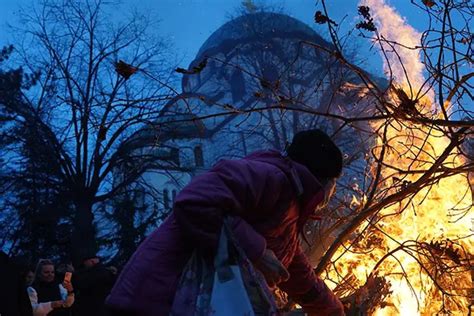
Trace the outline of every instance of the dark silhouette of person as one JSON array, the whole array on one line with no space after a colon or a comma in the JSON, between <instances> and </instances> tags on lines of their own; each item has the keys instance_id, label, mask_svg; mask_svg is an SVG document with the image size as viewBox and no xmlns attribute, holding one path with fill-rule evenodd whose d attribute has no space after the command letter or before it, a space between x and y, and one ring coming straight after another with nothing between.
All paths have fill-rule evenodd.
<instances>
[{"instance_id":1,"label":"dark silhouette of person","mask_svg":"<svg viewBox=\"0 0 474 316\"><path fill-rule=\"evenodd\" d=\"M32 307L28 295L24 277L16 263L10 258L4 252L0 251L0 315L5 316L32 316L33 314Z\"/></svg>"},{"instance_id":2,"label":"dark silhouette of person","mask_svg":"<svg viewBox=\"0 0 474 316\"><path fill-rule=\"evenodd\" d=\"M107 267L101 263L99 258L93 250L92 252L83 256L80 265L73 276L73 283L77 292L77 303L74 309L75 311L75 316L99 316L106 315L106 312L104 304L105 300L116 280L117 269L114 267Z\"/></svg>"}]
</instances>

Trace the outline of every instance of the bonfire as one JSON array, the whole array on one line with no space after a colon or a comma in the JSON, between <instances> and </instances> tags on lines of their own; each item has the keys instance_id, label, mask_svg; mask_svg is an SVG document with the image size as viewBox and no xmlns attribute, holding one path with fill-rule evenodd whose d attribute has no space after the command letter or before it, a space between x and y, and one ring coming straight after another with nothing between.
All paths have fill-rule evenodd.
<instances>
[{"instance_id":1,"label":"bonfire","mask_svg":"<svg viewBox=\"0 0 474 316\"><path fill-rule=\"evenodd\" d=\"M389 84L383 90L359 69L345 60L340 51L326 51L359 73L365 83L358 93L373 103L381 118L368 121L374 136L373 147L367 157L368 166L366 181L370 185L354 182L354 194L347 206L351 211L343 213L337 220L325 225L315 225L309 236L317 235L320 241L330 238L331 242L318 259L316 272L325 278L327 283L343 300L353 315L468 315L471 311L473 300L474 228L472 191L468 175L473 163L467 159L462 146L473 124L460 120L453 103L453 97L462 84L438 86L437 82L442 79L431 70L438 65L431 65L431 69L426 70L428 43L429 34L419 34L391 7L382 0L362 0L359 8L363 21L357 26L372 34L371 40L383 56L385 73ZM436 9L435 2L420 1L427 11ZM333 23L326 22L334 39L336 34ZM445 96L440 95L440 90L449 88ZM318 12L320 16L329 16L328 12ZM451 67L458 66L453 59Z\"/></svg>"}]
</instances>

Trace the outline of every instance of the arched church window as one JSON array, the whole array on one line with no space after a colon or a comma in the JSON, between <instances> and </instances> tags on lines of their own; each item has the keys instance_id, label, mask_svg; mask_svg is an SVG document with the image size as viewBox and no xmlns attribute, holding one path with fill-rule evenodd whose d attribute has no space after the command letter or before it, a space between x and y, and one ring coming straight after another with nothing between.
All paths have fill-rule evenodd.
<instances>
[{"instance_id":1,"label":"arched church window","mask_svg":"<svg viewBox=\"0 0 474 316\"><path fill-rule=\"evenodd\" d=\"M230 79L230 86L232 98L233 103L236 103L242 100L246 93L244 77L241 70L236 68L233 72Z\"/></svg>"},{"instance_id":2,"label":"arched church window","mask_svg":"<svg viewBox=\"0 0 474 316\"><path fill-rule=\"evenodd\" d=\"M174 163L176 167L177 166L180 166L180 162L179 149L177 148L170 148L170 161Z\"/></svg>"},{"instance_id":3,"label":"arched church window","mask_svg":"<svg viewBox=\"0 0 474 316\"><path fill-rule=\"evenodd\" d=\"M195 146L194 150L195 166L198 167L203 167L204 165L203 153L202 148L199 144L198 146Z\"/></svg>"},{"instance_id":4,"label":"arched church window","mask_svg":"<svg viewBox=\"0 0 474 316\"><path fill-rule=\"evenodd\" d=\"M163 192L163 201L164 209L167 210L170 208L170 204L169 193L168 189L164 189Z\"/></svg>"},{"instance_id":5,"label":"arched church window","mask_svg":"<svg viewBox=\"0 0 474 316\"><path fill-rule=\"evenodd\" d=\"M275 65L269 63L265 63L262 68L262 73L263 81L271 85L275 84L275 83L279 78L279 72ZM263 86L263 88L268 88L265 86Z\"/></svg>"}]
</instances>

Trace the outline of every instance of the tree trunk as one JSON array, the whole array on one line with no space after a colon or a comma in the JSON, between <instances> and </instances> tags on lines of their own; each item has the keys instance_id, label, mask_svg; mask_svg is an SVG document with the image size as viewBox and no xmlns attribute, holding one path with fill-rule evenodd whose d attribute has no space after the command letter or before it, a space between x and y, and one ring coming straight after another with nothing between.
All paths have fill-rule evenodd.
<instances>
[{"instance_id":1,"label":"tree trunk","mask_svg":"<svg viewBox=\"0 0 474 316\"><path fill-rule=\"evenodd\" d=\"M94 216L92 210L92 201L84 197L84 199L80 199L75 202L75 207L74 226L72 234L72 246L71 253L72 259L76 265L81 264L83 259L94 255L98 252L98 247L96 239L96 230L93 222Z\"/></svg>"}]
</instances>

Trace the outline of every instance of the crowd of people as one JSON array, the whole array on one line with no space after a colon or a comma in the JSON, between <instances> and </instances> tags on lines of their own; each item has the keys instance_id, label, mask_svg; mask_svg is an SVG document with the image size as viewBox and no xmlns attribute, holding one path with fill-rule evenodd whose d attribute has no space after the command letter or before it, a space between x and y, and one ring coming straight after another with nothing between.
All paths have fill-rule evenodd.
<instances>
[{"instance_id":1,"label":"crowd of people","mask_svg":"<svg viewBox=\"0 0 474 316\"><path fill-rule=\"evenodd\" d=\"M0 316L85 316L106 315L105 300L115 282L118 270L112 266L106 267L94 252L83 256L75 266L70 263L55 264L54 260L46 259L40 259L34 268L10 258L5 253L0 252L0 304Z\"/></svg>"}]
</instances>

